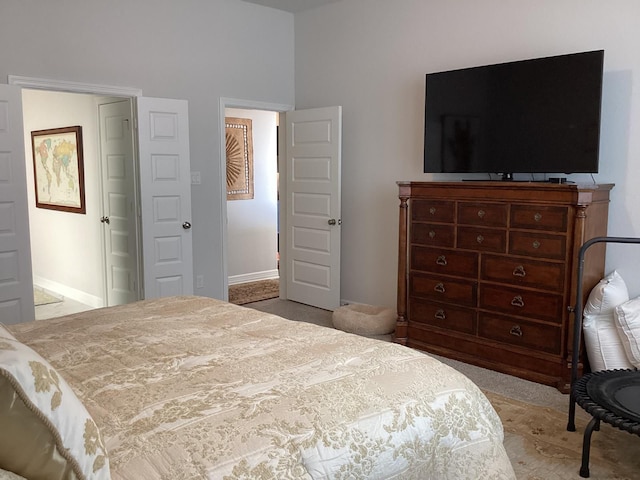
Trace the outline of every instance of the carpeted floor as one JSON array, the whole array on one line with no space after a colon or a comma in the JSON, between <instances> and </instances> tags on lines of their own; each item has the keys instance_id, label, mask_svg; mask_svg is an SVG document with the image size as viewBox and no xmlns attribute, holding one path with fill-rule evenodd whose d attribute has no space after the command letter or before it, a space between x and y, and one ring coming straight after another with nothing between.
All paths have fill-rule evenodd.
<instances>
[{"instance_id":1,"label":"carpeted floor","mask_svg":"<svg viewBox=\"0 0 640 480\"><path fill-rule=\"evenodd\" d=\"M566 431L569 396L562 394L553 388L441 357L436 358L465 374L484 391L502 420L505 432L505 447L514 467L518 480L579 480L584 428L591 417L578 406L576 413L576 432ZM593 433L591 444L590 479L595 480L632 480L640 478L640 438L602 423L601 430ZM332 328L331 312L297 303L278 299L271 299L245 305L251 308L279 315L292 320L304 321Z\"/></svg>"},{"instance_id":2,"label":"carpeted floor","mask_svg":"<svg viewBox=\"0 0 640 480\"><path fill-rule=\"evenodd\" d=\"M523 402L485 390L484 392L498 413L503 423L505 434L504 444L517 476L518 480L580 479L579 472L582 455L582 442L584 429L591 417L578 406L576 414L576 432L566 431L567 412L548 407L542 407ZM640 478L640 438L603 423L600 430L593 433L591 441L590 468L590 479L597 480L626 479L630 480Z\"/></svg>"},{"instance_id":3,"label":"carpeted floor","mask_svg":"<svg viewBox=\"0 0 640 480\"><path fill-rule=\"evenodd\" d=\"M279 296L279 279L268 279L259 281L230 285L228 293L229 297L229 302L239 305L275 298Z\"/></svg>"}]
</instances>

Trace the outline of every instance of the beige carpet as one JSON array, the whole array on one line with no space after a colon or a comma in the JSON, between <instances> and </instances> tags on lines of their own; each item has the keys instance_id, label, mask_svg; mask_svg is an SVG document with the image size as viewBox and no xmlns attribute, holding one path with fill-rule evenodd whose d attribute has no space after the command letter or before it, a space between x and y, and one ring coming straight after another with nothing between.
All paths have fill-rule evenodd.
<instances>
[{"instance_id":1,"label":"beige carpet","mask_svg":"<svg viewBox=\"0 0 640 480\"><path fill-rule=\"evenodd\" d=\"M552 408L535 406L493 393L484 391L501 418L505 429L505 446L517 476L518 480L580 479L579 472L582 455L582 443L584 429L591 417L577 406L576 424L577 432L566 431L567 411L561 412ZM594 431L591 439L590 478L596 480L629 479L640 479L640 438L603 423L599 431Z\"/></svg>"},{"instance_id":2,"label":"beige carpet","mask_svg":"<svg viewBox=\"0 0 640 480\"><path fill-rule=\"evenodd\" d=\"M229 286L229 302L239 305L275 298L279 296L279 279L270 279L252 282L243 283Z\"/></svg>"}]
</instances>

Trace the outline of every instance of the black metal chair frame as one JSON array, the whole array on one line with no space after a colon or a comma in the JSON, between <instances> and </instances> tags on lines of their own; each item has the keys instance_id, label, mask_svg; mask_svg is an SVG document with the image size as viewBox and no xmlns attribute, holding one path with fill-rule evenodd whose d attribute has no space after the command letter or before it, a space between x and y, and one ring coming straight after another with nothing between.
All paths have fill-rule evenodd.
<instances>
[{"instance_id":1,"label":"black metal chair frame","mask_svg":"<svg viewBox=\"0 0 640 480\"><path fill-rule=\"evenodd\" d=\"M604 400L596 401L588 394L587 387L589 381L600 381L609 377L624 375L632 376L634 384L640 385L640 371L634 370L608 370L586 374L578 380L578 367L581 342L583 309L582 304L582 279L584 267L584 258L587 249L597 243L640 244L640 238L618 237L596 237L585 242L579 250L578 259L576 304L574 312L573 348L571 366L571 385L569 415L567 427L567 431L576 431L575 422L575 408L576 402L593 417L585 429L583 441L582 462L579 475L584 478L589 478L589 461L591 436L594 430L599 430L601 421L633 434L640 435L640 424L632 419L610 410L611 406Z\"/></svg>"}]
</instances>

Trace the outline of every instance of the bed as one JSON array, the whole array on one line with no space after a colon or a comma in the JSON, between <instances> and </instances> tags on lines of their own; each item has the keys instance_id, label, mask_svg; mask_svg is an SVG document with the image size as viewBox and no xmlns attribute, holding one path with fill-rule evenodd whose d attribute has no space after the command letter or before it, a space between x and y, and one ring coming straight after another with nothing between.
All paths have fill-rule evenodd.
<instances>
[{"instance_id":1,"label":"bed","mask_svg":"<svg viewBox=\"0 0 640 480\"><path fill-rule=\"evenodd\" d=\"M127 480L166 479L439 479L514 479L513 469L503 447L503 431L500 419L484 395L468 378L426 354L399 345L280 317L205 297L179 296L145 301L0 328L0 410L0 468L27 478L75 478ZM23 432L27 417L34 433ZM6 478L21 478L5 472Z\"/></svg>"}]
</instances>

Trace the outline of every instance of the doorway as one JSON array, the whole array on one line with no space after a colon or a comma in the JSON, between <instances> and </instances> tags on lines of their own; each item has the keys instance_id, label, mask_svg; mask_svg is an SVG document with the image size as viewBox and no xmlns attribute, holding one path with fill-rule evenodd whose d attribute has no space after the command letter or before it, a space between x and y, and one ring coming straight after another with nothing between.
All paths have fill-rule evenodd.
<instances>
[{"instance_id":1,"label":"doorway","mask_svg":"<svg viewBox=\"0 0 640 480\"><path fill-rule=\"evenodd\" d=\"M33 320L34 305L32 263L29 233L28 190L35 187L28 185L25 150L31 152L31 146L25 147L22 99L22 89L49 90L115 96L131 99L135 111L133 119L136 125L136 166L142 166L138 170L139 207L134 210L139 219L141 238L145 240L140 257L140 270L144 277L144 284L140 290L140 298L154 298L178 294L193 295L193 263L191 225L191 206L188 101L179 99L143 97L141 91L135 89L75 83L9 75L7 87L0 84L0 110L5 119L0 140L5 153L4 181L0 183L0 196L7 199L8 208L4 208L2 221L12 226L0 243L0 253L9 253L11 261L4 275L13 282L0 282L0 308L7 324ZM70 217L58 218L56 224L68 222ZM68 246L55 242L53 246L64 250ZM94 265L88 264L80 267L95 269ZM69 265L77 265L76 259ZM50 257L58 257L57 252Z\"/></svg>"},{"instance_id":2,"label":"doorway","mask_svg":"<svg viewBox=\"0 0 640 480\"><path fill-rule=\"evenodd\" d=\"M280 266L279 272L280 286L280 298L296 301L331 310L340 305L340 225L342 110L340 106L319 108L294 111L292 106L267 104L243 100L220 98L220 125L225 126L226 108L253 108L279 112L280 127L277 135L279 146L278 170L287 180L279 179L279 207L278 211ZM228 294L228 269L227 208L223 212L222 231L223 235L222 252L224 292ZM224 130L221 128L221 171L225 170ZM223 193L227 183L221 178ZM297 258L295 254L301 252L305 258ZM296 224L300 219L305 224Z\"/></svg>"},{"instance_id":3,"label":"doorway","mask_svg":"<svg viewBox=\"0 0 640 480\"><path fill-rule=\"evenodd\" d=\"M245 130L250 126L251 156L249 160L251 171L249 177L252 182L249 195L237 195L245 198L228 197L226 202L227 220L227 251L228 285L238 291L239 285L251 284L257 288L263 283L266 285L273 284L272 280L279 279L278 248L278 143L277 139L279 113L274 111L237 108L225 108L225 119L241 119Z\"/></svg>"},{"instance_id":4,"label":"doorway","mask_svg":"<svg viewBox=\"0 0 640 480\"><path fill-rule=\"evenodd\" d=\"M131 233L119 227L114 236L99 220L107 210L124 205L122 198L130 197L135 199L135 178L131 178L135 152L133 148L132 131L128 131L128 139L118 151L114 150L115 139L105 143L104 125L109 120L97 113L103 105L123 104L131 117L131 98L106 98L98 95L42 90L22 89L22 96L25 139L25 150L33 283L44 290L69 301L75 310L113 305L138 299L137 295L115 298L112 294L114 277L106 275L107 271L124 271L121 265L114 269L112 255L107 255L115 246L121 250L132 251L135 257L131 260L137 268L139 263L135 244L137 236L135 224ZM82 139L84 182L87 210L85 215L35 208L34 169L30 132L39 129L82 124ZM113 183L102 179L109 177L106 158L101 158L102 153L124 159L128 165L118 169L117 175L128 181L127 188L132 191L115 190ZM55 312L67 312L60 306L48 306ZM118 217L112 215L113 226L118 226ZM122 280L116 276L115 281L122 285ZM127 237L133 238L133 250L130 241ZM116 166L112 160L112 172ZM132 284L139 281L132 278Z\"/></svg>"}]
</instances>

